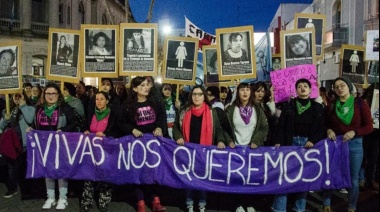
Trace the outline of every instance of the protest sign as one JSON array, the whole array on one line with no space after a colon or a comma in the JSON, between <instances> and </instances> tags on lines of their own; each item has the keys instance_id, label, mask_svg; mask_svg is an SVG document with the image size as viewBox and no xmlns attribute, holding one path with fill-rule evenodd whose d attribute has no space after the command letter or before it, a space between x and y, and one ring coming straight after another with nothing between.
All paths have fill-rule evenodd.
<instances>
[{"instance_id":1,"label":"protest sign","mask_svg":"<svg viewBox=\"0 0 380 212\"><path fill-rule=\"evenodd\" d=\"M190 143L186 143L184 146L178 145L172 140L147 134L137 139L132 136L126 136L118 139L94 137L94 134L86 135L79 133L58 133L51 131L32 131L27 134L28 169L27 170L27 178L39 178L46 177L58 179L64 178L69 179L102 181L117 184L157 184L183 189L206 190L220 192L260 194L288 193L313 190L346 188L351 186L350 178L348 144L342 142L340 137L335 141L325 139L320 141L312 149L305 149L298 146L276 147L260 147L254 150L246 146L220 150L213 146L204 146Z\"/></svg>"},{"instance_id":2,"label":"protest sign","mask_svg":"<svg viewBox=\"0 0 380 212\"><path fill-rule=\"evenodd\" d=\"M274 97L276 103L281 102L288 101L292 97L297 97L295 84L298 79L304 78L309 80L311 84L311 98L317 98L319 95L316 69L315 65L299 65L288 68L279 70L270 73L272 85L274 86Z\"/></svg>"}]
</instances>

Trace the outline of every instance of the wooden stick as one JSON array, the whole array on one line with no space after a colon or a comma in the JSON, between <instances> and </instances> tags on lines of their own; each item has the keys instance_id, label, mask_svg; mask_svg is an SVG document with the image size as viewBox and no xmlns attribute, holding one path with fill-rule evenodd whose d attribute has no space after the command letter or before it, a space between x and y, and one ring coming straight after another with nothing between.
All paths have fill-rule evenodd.
<instances>
[{"instance_id":1,"label":"wooden stick","mask_svg":"<svg viewBox=\"0 0 380 212\"><path fill-rule=\"evenodd\" d=\"M10 101L9 94L5 94L6 100L6 114L9 115L10 115Z\"/></svg>"},{"instance_id":2,"label":"wooden stick","mask_svg":"<svg viewBox=\"0 0 380 212\"><path fill-rule=\"evenodd\" d=\"M179 99L179 94L180 86L181 85L177 84L176 95L176 101L180 100Z\"/></svg>"}]
</instances>

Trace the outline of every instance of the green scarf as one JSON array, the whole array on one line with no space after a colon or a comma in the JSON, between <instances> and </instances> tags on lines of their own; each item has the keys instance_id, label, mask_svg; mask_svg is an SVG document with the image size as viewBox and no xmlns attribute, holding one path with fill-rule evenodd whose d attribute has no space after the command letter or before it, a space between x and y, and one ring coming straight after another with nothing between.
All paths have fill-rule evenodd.
<instances>
[{"instance_id":1,"label":"green scarf","mask_svg":"<svg viewBox=\"0 0 380 212\"><path fill-rule=\"evenodd\" d=\"M170 108L172 105L173 104L172 97L168 97L170 98L166 98L164 99L166 110L170 110Z\"/></svg>"},{"instance_id":2,"label":"green scarf","mask_svg":"<svg viewBox=\"0 0 380 212\"><path fill-rule=\"evenodd\" d=\"M97 109L95 110L95 114L97 121L99 121L103 119L108 115L110 114L110 109L108 106L107 108L101 111Z\"/></svg>"},{"instance_id":3,"label":"green scarf","mask_svg":"<svg viewBox=\"0 0 380 212\"><path fill-rule=\"evenodd\" d=\"M354 99L356 99L352 96L350 96L345 103L344 101L343 103L338 100L337 99L335 110L336 113L338 118L346 125L350 125L353 118L354 112Z\"/></svg>"},{"instance_id":4,"label":"green scarf","mask_svg":"<svg viewBox=\"0 0 380 212\"><path fill-rule=\"evenodd\" d=\"M311 103L310 99L304 107L298 100L296 100L297 112L299 115L306 111L307 110L311 107Z\"/></svg>"},{"instance_id":5,"label":"green scarf","mask_svg":"<svg viewBox=\"0 0 380 212\"><path fill-rule=\"evenodd\" d=\"M53 105L49 106L45 104L44 107L44 112L50 119L52 115L57 106L57 103L56 103Z\"/></svg>"},{"instance_id":6,"label":"green scarf","mask_svg":"<svg viewBox=\"0 0 380 212\"><path fill-rule=\"evenodd\" d=\"M37 101L39 97L37 96L33 96L32 95L31 100L35 102Z\"/></svg>"},{"instance_id":7,"label":"green scarf","mask_svg":"<svg viewBox=\"0 0 380 212\"><path fill-rule=\"evenodd\" d=\"M72 101L73 97L74 96L69 95L69 96L64 97L64 101L67 103L71 101Z\"/></svg>"}]
</instances>

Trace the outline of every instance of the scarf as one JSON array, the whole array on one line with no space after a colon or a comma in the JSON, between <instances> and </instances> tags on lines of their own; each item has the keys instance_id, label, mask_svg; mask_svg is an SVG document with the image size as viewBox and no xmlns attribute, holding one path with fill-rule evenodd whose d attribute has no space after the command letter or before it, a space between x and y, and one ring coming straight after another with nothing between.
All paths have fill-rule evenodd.
<instances>
[{"instance_id":1,"label":"scarf","mask_svg":"<svg viewBox=\"0 0 380 212\"><path fill-rule=\"evenodd\" d=\"M201 125L202 132L201 130L200 144L209 146L212 145L213 141L213 127L212 116L212 112L209 107L206 103L202 103L204 104L199 108L195 108L193 105L189 110L185 112L182 125L182 130L185 142L189 142L190 132L190 124L192 115L199 117L202 116L202 127Z\"/></svg>"},{"instance_id":2,"label":"scarf","mask_svg":"<svg viewBox=\"0 0 380 212\"><path fill-rule=\"evenodd\" d=\"M37 96L32 96L31 99L32 101L37 102L37 101L39 97Z\"/></svg>"},{"instance_id":3,"label":"scarf","mask_svg":"<svg viewBox=\"0 0 380 212\"><path fill-rule=\"evenodd\" d=\"M70 96L64 97L64 101L67 103L72 101L73 97L74 96L68 95Z\"/></svg>"},{"instance_id":4,"label":"scarf","mask_svg":"<svg viewBox=\"0 0 380 212\"><path fill-rule=\"evenodd\" d=\"M308 98L307 104L305 105L303 105L297 98L296 102L296 106L298 115L302 114L304 112L310 108L311 106L311 102Z\"/></svg>"},{"instance_id":5,"label":"scarf","mask_svg":"<svg viewBox=\"0 0 380 212\"><path fill-rule=\"evenodd\" d=\"M57 106L57 103L56 103L53 105L49 106L45 104L44 108L44 112L50 119L52 115Z\"/></svg>"},{"instance_id":6,"label":"scarf","mask_svg":"<svg viewBox=\"0 0 380 212\"><path fill-rule=\"evenodd\" d=\"M95 114L97 121L99 121L103 119L110 114L110 109L108 106L107 108L101 111L97 109L95 110Z\"/></svg>"},{"instance_id":7,"label":"scarf","mask_svg":"<svg viewBox=\"0 0 380 212\"><path fill-rule=\"evenodd\" d=\"M350 96L345 103L344 101L343 103L338 100L337 99L335 110L336 113L338 118L346 125L350 125L353 118L354 112L354 97L352 96Z\"/></svg>"},{"instance_id":8,"label":"scarf","mask_svg":"<svg viewBox=\"0 0 380 212\"><path fill-rule=\"evenodd\" d=\"M248 125L250 121L253 111L251 106L239 106L240 113L241 117L246 125Z\"/></svg>"},{"instance_id":9,"label":"scarf","mask_svg":"<svg viewBox=\"0 0 380 212\"><path fill-rule=\"evenodd\" d=\"M172 97L168 97L170 98L166 98L164 99L165 105L166 110L170 110L170 108L173 104Z\"/></svg>"}]
</instances>

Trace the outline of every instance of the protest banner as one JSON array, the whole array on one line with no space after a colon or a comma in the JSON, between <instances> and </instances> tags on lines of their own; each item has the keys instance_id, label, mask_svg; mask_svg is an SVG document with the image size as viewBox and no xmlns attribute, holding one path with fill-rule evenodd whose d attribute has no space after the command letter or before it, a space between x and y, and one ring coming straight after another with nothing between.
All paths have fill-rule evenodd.
<instances>
[{"instance_id":1,"label":"protest banner","mask_svg":"<svg viewBox=\"0 0 380 212\"><path fill-rule=\"evenodd\" d=\"M190 189L232 193L263 194L289 193L314 190L347 188L351 186L350 178L348 144L342 142L339 136L336 141L325 139L320 141L310 150L299 146L269 147L261 147L254 150L246 146L219 150L214 146L204 146L196 144L187 143L183 146L176 144L173 140L146 134L142 137L136 138L130 135L118 139L95 137L94 134L86 135L79 133L70 133L35 130L27 133L27 145L28 159L27 178L44 178L88 180L102 181L117 184L158 184L181 189Z\"/></svg>"},{"instance_id":2,"label":"protest banner","mask_svg":"<svg viewBox=\"0 0 380 212\"><path fill-rule=\"evenodd\" d=\"M198 50L199 53L202 53L203 47L203 46L212 45L216 45L216 36L206 32L198 27L194 24L186 17L185 18L185 37L190 37L199 39Z\"/></svg>"},{"instance_id":3,"label":"protest banner","mask_svg":"<svg viewBox=\"0 0 380 212\"><path fill-rule=\"evenodd\" d=\"M319 95L316 69L315 65L299 65L288 68L279 70L270 73L272 85L275 87L274 94L275 102L277 103L287 101L292 97L296 97L296 91L295 84L298 79L303 78L308 79L311 84L311 98L317 98Z\"/></svg>"}]
</instances>

